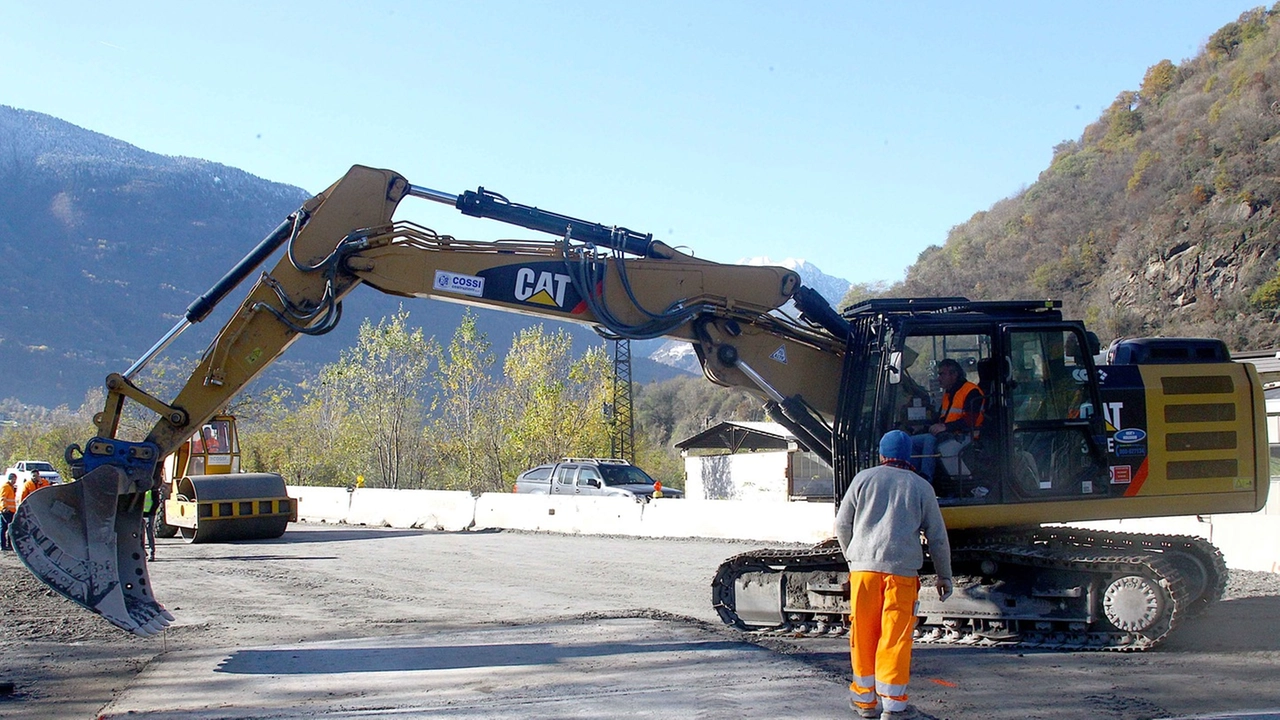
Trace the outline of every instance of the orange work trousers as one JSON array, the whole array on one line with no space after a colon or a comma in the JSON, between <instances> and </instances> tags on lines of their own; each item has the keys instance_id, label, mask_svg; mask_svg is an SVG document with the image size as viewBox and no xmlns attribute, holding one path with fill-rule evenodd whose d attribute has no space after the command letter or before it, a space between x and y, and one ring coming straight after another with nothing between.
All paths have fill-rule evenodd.
<instances>
[{"instance_id":1,"label":"orange work trousers","mask_svg":"<svg viewBox=\"0 0 1280 720\"><path fill-rule=\"evenodd\" d=\"M876 707L878 695L885 711L903 711L907 706L906 688L909 681L913 633L916 621L915 610L920 585L919 578L875 572L859 571L850 573L851 617L850 646L853 674L853 680L850 686L853 702L859 707L867 709Z\"/></svg>"}]
</instances>

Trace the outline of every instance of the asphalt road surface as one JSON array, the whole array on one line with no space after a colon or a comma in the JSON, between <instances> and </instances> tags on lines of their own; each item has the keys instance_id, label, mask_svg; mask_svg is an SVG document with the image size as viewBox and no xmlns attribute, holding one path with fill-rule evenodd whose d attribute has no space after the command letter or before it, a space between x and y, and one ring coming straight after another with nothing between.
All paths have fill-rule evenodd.
<instances>
[{"instance_id":1,"label":"asphalt road surface","mask_svg":"<svg viewBox=\"0 0 1280 720\"><path fill-rule=\"evenodd\" d=\"M248 663L242 648L287 646L319 653L357 639L381 638L387 648L408 638L459 637L480 648L495 632L533 637L569 633L586 623L652 643L666 636L681 639L680 653L747 653L757 663L717 681L761 702L723 708L723 717L851 717L842 693L849 676L846 640L746 636L721 626L709 600L709 582L719 562L756 544L703 540L657 540L502 532L463 533L297 524L278 541L205 545L163 539L151 575L156 594L179 618L163 636L144 639L128 636L36 584L10 552L0 558L0 681L14 682L14 693L0 697L0 718L92 718L139 687L205 652ZM1227 599L1185 626L1160 649L1142 654L1082 653L925 646L916 648L911 697L927 717L994 720L1188 717L1280 709L1280 575L1234 572ZM626 678L625 659L591 658L597 677ZM661 702L660 696L637 693L630 703ZM816 694L787 704L786 694Z\"/></svg>"}]
</instances>

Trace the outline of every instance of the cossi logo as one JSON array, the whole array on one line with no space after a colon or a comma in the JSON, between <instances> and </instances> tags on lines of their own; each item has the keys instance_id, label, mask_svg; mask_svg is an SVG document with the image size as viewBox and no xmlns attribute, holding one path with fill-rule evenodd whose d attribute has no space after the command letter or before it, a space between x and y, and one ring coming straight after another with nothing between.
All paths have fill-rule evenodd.
<instances>
[{"instance_id":1,"label":"cossi logo","mask_svg":"<svg viewBox=\"0 0 1280 720\"><path fill-rule=\"evenodd\" d=\"M1114 439L1120 443L1130 444L1140 442L1147 437L1146 433L1142 429L1134 428L1128 428L1117 431L1114 435Z\"/></svg>"},{"instance_id":2,"label":"cossi logo","mask_svg":"<svg viewBox=\"0 0 1280 720\"><path fill-rule=\"evenodd\" d=\"M436 270L433 284L434 290L461 294L476 297L483 297L485 281L480 277L450 272L441 270Z\"/></svg>"}]
</instances>

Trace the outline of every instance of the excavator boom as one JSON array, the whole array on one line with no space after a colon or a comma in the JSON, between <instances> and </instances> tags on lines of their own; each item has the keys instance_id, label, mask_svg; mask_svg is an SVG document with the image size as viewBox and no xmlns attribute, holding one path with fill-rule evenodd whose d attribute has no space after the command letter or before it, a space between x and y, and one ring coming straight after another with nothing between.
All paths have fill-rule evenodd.
<instances>
[{"instance_id":1,"label":"excavator boom","mask_svg":"<svg viewBox=\"0 0 1280 720\"><path fill-rule=\"evenodd\" d=\"M438 298L596 326L605 337L675 337L695 343L713 382L747 387L796 408L807 417L797 422L821 429L834 410L842 344L818 329L776 313L800 288L798 274L784 268L729 266L694 258L636 231L596 224L516 204L485 190L454 195L412 185L393 171L354 166L342 179L305 203L187 310L186 316L127 371L107 377L105 409L94 418L98 435L83 446L68 448L68 460L78 481L33 495L14 519L15 547L31 572L62 594L135 634L152 634L173 619L152 596L140 536L142 495L160 481L160 460L177 449L302 335L321 335L333 329L341 317L342 299L362 283L394 295ZM282 247L286 250L272 269L261 274L240 307L219 332L186 383L170 402L154 397L132 382L138 372L189 326L204 319L216 305ZM393 222L393 215L406 196L450 204L468 215L491 218L559 236L550 241L464 241L409 222ZM116 437L125 400L143 404L159 417L146 438L135 442ZM754 367L783 362L789 367L769 383Z\"/></svg>"}]
</instances>

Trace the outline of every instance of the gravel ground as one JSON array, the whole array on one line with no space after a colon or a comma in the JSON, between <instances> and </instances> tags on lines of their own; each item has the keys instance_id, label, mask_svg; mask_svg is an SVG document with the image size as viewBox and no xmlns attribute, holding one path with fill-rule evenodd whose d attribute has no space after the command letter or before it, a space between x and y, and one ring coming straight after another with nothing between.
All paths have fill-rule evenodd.
<instances>
[{"instance_id":1,"label":"gravel ground","mask_svg":"<svg viewBox=\"0 0 1280 720\"><path fill-rule=\"evenodd\" d=\"M53 641L79 647L86 644L115 644L125 647L149 647L152 642L125 634L95 614L82 611L34 578L10 552L0 559L0 635L6 643L38 641ZM1280 597L1280 574L1237 570L1231 570L1224 600L1234 600L1259 597Z\"/></svg>"},{"instance_id":2,"label":"gravel ground","mask_svg":"<svg viewBox=\"0 0 1280 720\"><path fill-rule=\"evenodd\" d=\"M1224 599L1240 599L1257 597L1280 596L1280 574L1237 570L1231 570L1225 594Z\"/></svg>"},{"instance_id":3,"label":"gravel ground","mask_svg":"<svg viewBox=\"0 0 1280 720\"><path fill-rule=\"evenodd\" d=\"M0 679L15 683L15 693L0 697L0 718L92 718L148 663L167 650L276 644L418 632L445 624L520 623L601 613L621 617L647 616L714 627L718 622L708 600L708 581L720 561L747 548L740 544L714 541L672 541L511 533L446 533L300 525L276 542L189 546L177 540L163 541L151 575L158 594L180 618L164 636L144 639L124 634L97 616L77 608L36 581L10 552L0 555ZM1253 707L1280 707L1280 636L1280 574L1232 571L1224 602L1186 625L1159 650L1141 654L1025 652L966 648L920 648L917 653L912 693L932 717L1002 719L1098 717L1138 720ZM848 674L844 639L791 641L777 638L759 643L799 659L838 679Z\"/></svg>"}]
</instances>

